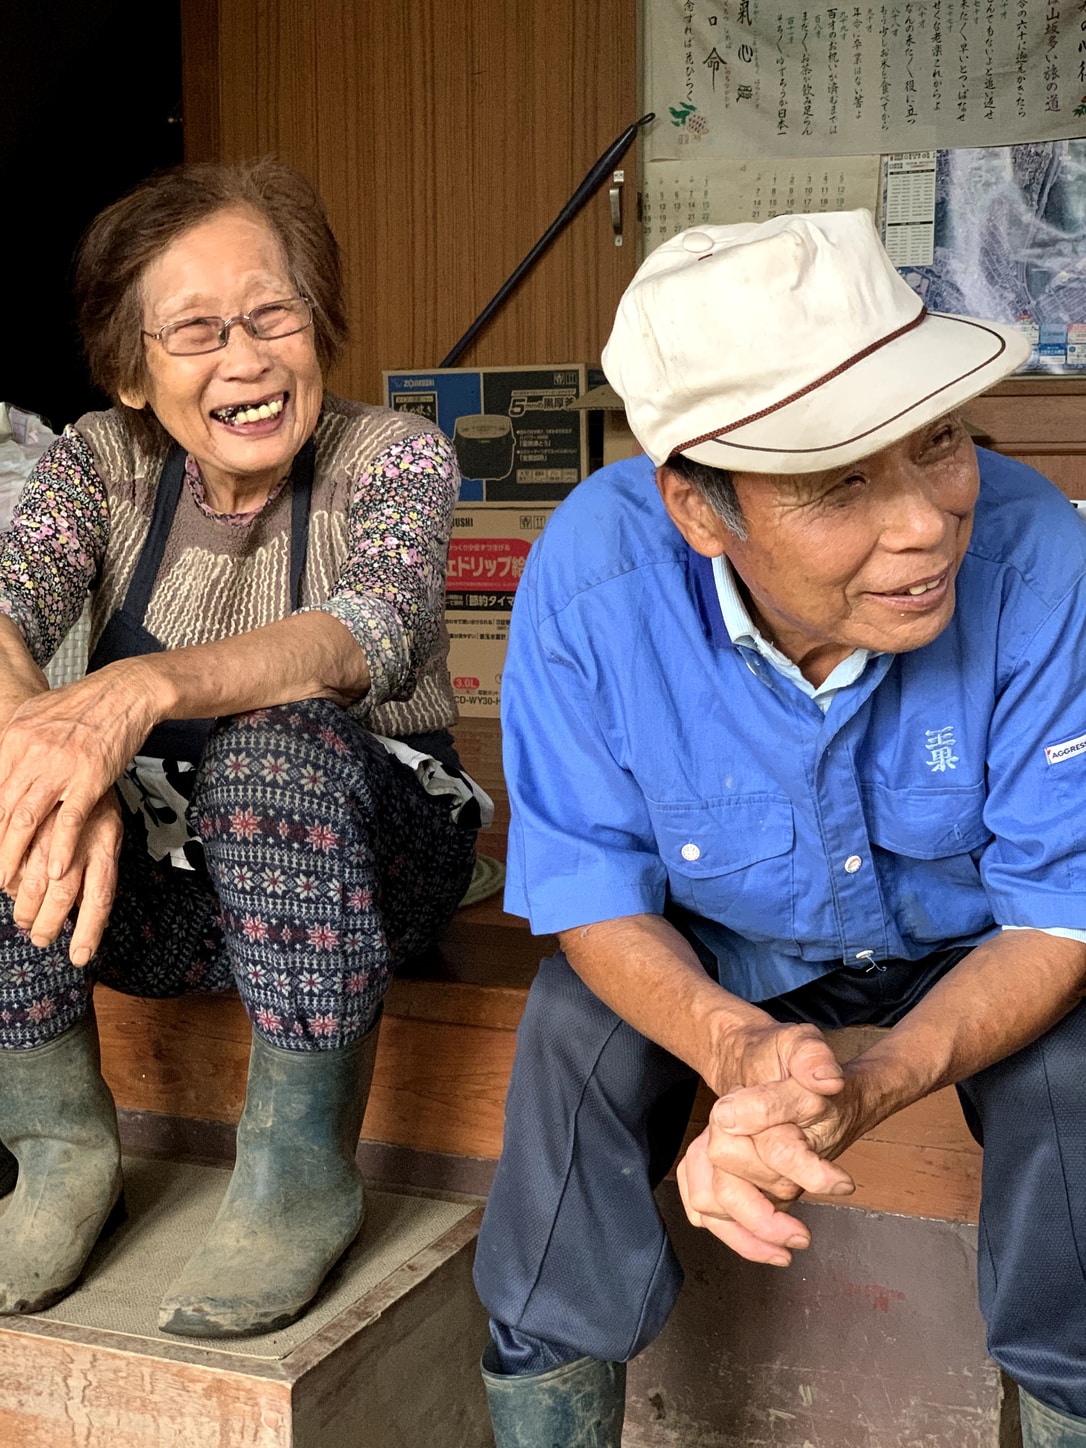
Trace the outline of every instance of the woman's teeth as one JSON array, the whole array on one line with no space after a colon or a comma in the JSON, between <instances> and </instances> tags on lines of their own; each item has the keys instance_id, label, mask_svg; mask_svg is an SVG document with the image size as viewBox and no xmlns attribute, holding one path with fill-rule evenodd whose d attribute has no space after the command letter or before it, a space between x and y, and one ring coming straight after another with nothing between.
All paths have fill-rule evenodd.
<instances>
[{"instance_id":1,"label":"woman's teeth","mask_svg":"<svg viewBox=\"0 0 1086 1448\"><path fill-rule=\"evenodd\" d=\"M227 407L215 410L213 415L219 420L232 425L247 424L276 417L282 412L284 403L282 397L255 406Z\"/></svg>"},{"instance_id":2,"label":"woman's teeth","mask_svg":"<svg viewBox=\"0 0 1086 1448\"><path fill-rule=\"evenodd\" d=\"M941 578L930 582L917 585L908 589L907 591L909 595L914 596L920 595L937 587L942 582Z\"/></svg>"}]
</instances>

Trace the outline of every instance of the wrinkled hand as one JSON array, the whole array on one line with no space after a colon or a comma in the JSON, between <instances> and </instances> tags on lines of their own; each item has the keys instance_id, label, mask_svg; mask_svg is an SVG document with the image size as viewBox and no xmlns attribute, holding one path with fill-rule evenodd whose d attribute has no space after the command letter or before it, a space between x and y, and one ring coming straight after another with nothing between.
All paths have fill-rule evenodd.
<instances>
[{"instance_id":1,"label":"wrinkled hand","mask_svg":"<svg viewBox=\"0 0 1086 1448\"><path fill-rule=\"evenodd\" d=\"M728 1030L717 1052L717 1059L707 1076L708 1084L720 1098L738 1088L770 1086L791 1080L813 1098L836 1094L843 1086L843 1072L825 1036L814 1025L800 1024L783 1025L759 1011L760 1020Z\"/></svg>"},{"instance_id":2,"label":"wrinkled hand","mask_svg":"<svg viewBox=\"0 0 1086 1448\"><path fill-rule=\"evenodd\" d=\"M844 1195L855 1188L848 1174L825 1159L837 1153L850 1138L847 1124L855 1114L852 1101L841 1096L846 1081L827 1041L814 1026L781 1026L769 1021L762 1027L748 1027L731 1040L723 1069L734 1083L715 1103L707 1129L692 1143L678 1168L679 1189L689 1219L750 1260L784 1266L791 1260L791 1250L809 1246L809 1232L802 1222L777 1207L807 1191Z\"/></svg>"},{"instance_id":3,"label":"wrinkled hand","mask_svg":"<svg viewBox=\"0 0 1086 1448\"><path fill-rule=\"evenodd\" d=\"M27 855L6 888L14 903L13 916L16 924L29 932L32 943L40 948L55 942L76 904L78 908L68 955L75 966L85 966L98 948L115 897L118 859L123 832L120 804L113 788L90 811L78 840L71 867L57 878L50 878L47 866L59 812L55 809L35 835Z\"/></svg>"},{"instance_id":4,"label":"wrinkled hand","mask_svg":"<svg viewBox=\"0 0 1086 1448\"><path fill-rule=\"evenodd\" d=\"M736 1159L730 1152L747 1149L729 1144L753 1141L769 1189L775 1191L787 1181L813 1192L824 1189L801 1181L796 1172L809 1173L812 1154L824 1165L837 1156L867 1128L866 1104L854 1074L847 1070L842 1074L839 1090L830 1096L810 1092L792 1077L775 1083L737 1088L716 1101L711 1116L714 1160L723 1168Z\"/></svg>"},{"instance_id":5,"label":"wrinkled hand","mask_svg":"<svg viewBox=\"0 0 1086 1448\"><path fill-rule=\"evenodd\" d=\"M69 878L84 833L96 808L129 763L157 719L150 700L138 682L138 670L116 664L88 676L77 683L32 697L15 710L0 738L0 886L12 893L11 884L44 824L56 812L50 831L46 872L54 882Z\"/></svg>"}]
</instances>

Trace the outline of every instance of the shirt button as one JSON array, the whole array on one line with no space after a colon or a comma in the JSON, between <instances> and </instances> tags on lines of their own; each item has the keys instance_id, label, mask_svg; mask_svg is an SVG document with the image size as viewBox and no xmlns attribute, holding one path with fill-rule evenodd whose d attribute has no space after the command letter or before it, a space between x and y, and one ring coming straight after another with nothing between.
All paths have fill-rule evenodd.
<instances>
[{"instance_id":1,"label":"shirt button","mask_svg":"<svg viewBox=\"0 0 1086 1448\"><path fill-rule=\"evenodd\" d=\"M697 861L700 857L701 853L700 849L694 842L688 842L681 847L681 854L684 860L691 862Z\"/></svg>"},{"instance_id":2,"label":"shirt button","mask_svg":"<svg viewBox=\"0 0 1086 1448\"><path fill-rule=\"evenodd\" d=\"M850 874L854 874L861 868L863 861L858 855L852 855L844 862L844 870Z\"/></svg>"}]
</instances>

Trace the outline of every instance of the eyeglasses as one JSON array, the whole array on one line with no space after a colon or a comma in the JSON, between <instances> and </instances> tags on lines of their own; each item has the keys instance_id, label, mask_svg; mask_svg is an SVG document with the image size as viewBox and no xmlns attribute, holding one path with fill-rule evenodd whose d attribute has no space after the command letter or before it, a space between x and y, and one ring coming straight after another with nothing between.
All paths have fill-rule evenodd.
<instances>
[{"instance_id":1,"label":"eyeglasses","mask_svg":"<svg viewBox=\"0 0 1086 1448\"><path fill-rule=\"evenodd\" d=\"M227 318L216 316L190 318L167 324L154 332L143 331L143 335L158 340L168 354L187 356L203 354L224 348L227 344L231 328L239 322L254 339L274 340L295 334L309 327L313 319L312 305L308 298L299 296L262 304L247 313Z\"/></svg>"}]
</instances>

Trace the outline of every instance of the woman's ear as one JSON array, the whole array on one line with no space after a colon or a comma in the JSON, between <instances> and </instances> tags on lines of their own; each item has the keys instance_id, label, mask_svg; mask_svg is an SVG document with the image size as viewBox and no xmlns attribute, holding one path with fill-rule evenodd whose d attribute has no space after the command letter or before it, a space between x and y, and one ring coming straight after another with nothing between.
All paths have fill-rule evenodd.
<instances>
[{"instance_id":1,"label":"woman's ear","mask_svg":"<svg viewBox=\"0 0 1086 1448\"><path fill-rule=\"evenodd\" d=\"M123 405L135 411L142 411L148 400L146 395L136 389L120 389L117 395Z\"/></svg>"},{"instance_id":2,"label":"woman's ear","mask_svg":"<svg viewBox=\"0 0 1086 1448\"><path fill-rule=\"evenodd\" d=\"M698 553L710 558L725 554L725 541L732 536L723 521L713 509L700 490L665 464L656 469L656 483L668 515L689 545Z\"/></svg>"}]
</instances>

